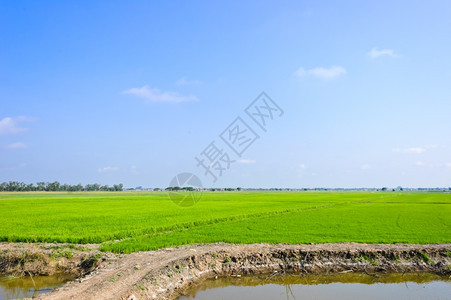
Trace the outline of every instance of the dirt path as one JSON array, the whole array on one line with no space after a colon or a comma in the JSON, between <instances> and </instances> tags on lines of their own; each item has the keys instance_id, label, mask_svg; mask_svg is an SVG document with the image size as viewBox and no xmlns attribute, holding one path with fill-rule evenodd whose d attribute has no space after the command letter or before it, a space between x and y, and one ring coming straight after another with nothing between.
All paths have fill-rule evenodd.
<instances>
[{"instance_id":1,"label":"dirt path","mask_svg":"<svg viewBox=\"0 0 451 300\"><path fill-rule=\"evenodd\" d=\"M280 244L276 245L261 244L243 245L215 244L179 247L146 252L141 252L111 257L102 262L95 271L81 279L69 283L51 293L40 296L40 299L175 299L187 288L205 278L220 275L285 272L306 273L339 272L352 270L370 273L383 272L411 272L426 271L450 275L451 251L451 244L423 245L406 245L402 244L386 245L344 243L340 244L291 245Z\"/></svg>"},{"instance_id":2,"label":"dirt path","mask_svg":"<svg viewBox=\"0 0 451 300\"><path fill-rule=\"evenodd\" d=\"M169 248L156 251L141 252L124 255L106 262L100 266L97 270L80 280L68 283L57 291L42 297L44 299L116 299L127 298L127 292L148 275L169 265L173 262L195 255L203 255L211 251L220 251L224 246L212 245L201 247L193 247Z\"/></svg>"}]
</instances>

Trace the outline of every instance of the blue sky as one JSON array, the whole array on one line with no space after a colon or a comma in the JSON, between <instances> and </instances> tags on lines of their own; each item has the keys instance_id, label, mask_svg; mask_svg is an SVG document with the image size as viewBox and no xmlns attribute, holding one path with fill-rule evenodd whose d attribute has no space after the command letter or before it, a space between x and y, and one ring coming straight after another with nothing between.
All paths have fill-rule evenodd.
<instances>
[{"instance_id":1,"label":"blue sky","mask_svg":"<svg viewBox=\"0 0 451 300\"><path fill-rule=\"evenodd\" d=\"M205 186L241 187L378 187L385 186L426 187L451 186L451 38L451 3L446 1L223 1L67 1L0 1L0 161L0 181L16 180L30 182L57 180L64 183L123 183L127 186L165 187L177 173L192 172L199 176ZM261 137L238 158L218 136L238 115ZM283 115L270 121L265 133L243 111L264 90L284 111ZM215 182L195 161L212 141L234 161Z\"/></svg>"}]
</instances>

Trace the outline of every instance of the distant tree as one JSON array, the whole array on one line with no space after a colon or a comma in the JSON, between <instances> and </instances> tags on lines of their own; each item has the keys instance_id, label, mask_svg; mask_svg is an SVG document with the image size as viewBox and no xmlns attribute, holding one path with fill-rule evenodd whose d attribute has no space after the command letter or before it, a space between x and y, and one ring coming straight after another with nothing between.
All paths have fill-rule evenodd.
<instances>
[{"instance_id":1,"label":"distant tree","mask_svg":"<svg viewBox=\"0 0 451 300\"><path fill-rule=\"evenodd\" d=\"M114 191L122 191L123 189L123 184L122 183L118 185L115 185L117 184L113 185Z\"/></svg>"},{"instance_id":2,"label":"distant tree","mask_svg":"<svg viewBox=\"0 0 451 300\"><path fill-rule=\"evenodd\" d=\"M164 190L171 191L178 191L182 189L181 187L176 186L174 187L168 187Z\"/></svg>"},{"instance_id":3,"label":"distant tree","mask_svg":"<svg viewBox=\"0 0 451 300\"><path fill-rule=\"evenodd\" d=\"M47 184L47 191L59 191L60 187L60 183L57 181L50 183Z\"/></svg>"},{"instance_id":4,"label":"distant tree","mask_svg":"<svg viewBox=\"0 0 451 300\"><path fill-rule=\"evenodd\" d=\"M7 185L7 191L22 191L25 184L21 182L11 181L9 181Z\"/></svg>"},{"instance_id":5,"label":"distant tree","mask_svg":"<svg viewBox=\"0 0 451 300\"><path fill-rule=\"evenodd\" d=\"M387 187L384 187L380 190L384 191L387 191Z\"/></svg>"},{"instance_id":6,"label":"distant tree","mask_svg":"<svg viewBox=\"0 0 451 300\"><path fill-rule=\"evenodd\" d=\"M88 184L85 186L85 190L90 191L98 191L100 189L100 185L98 184Z\"/></svg>"},{"instance_id":7,"label":"distant tree","mask_svg":"<svg viewBox=\"0 0 451 300\"><path fill-rule=\"evenodd\" d=\"M28 184L26 189L28 190L26 191L35 191L36 189L36 188L33 183L29 184Z\"/></svg>"},{"instance_id":8,"label":"distant tree","mask_svg":"<svg viewBox=\"0 0 451 300\"><path fill-rule=\"evenodd\" d=\"M37 182L37 190L40 191L44 191L45 189L46 183L44 182Z\"/></svg>"}]
</instances>

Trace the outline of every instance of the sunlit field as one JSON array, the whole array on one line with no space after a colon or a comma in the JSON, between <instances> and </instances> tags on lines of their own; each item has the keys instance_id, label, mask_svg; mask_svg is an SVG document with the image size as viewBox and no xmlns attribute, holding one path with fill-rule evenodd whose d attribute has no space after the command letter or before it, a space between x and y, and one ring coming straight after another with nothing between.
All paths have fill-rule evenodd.
<instances>
[{"instance_id":1,"label":"sunlit field","mask_svg":"<svg viewBox=\"0 0 451 300\"><path fill-rule=\"evenodd\" d=\"M242 192L204 192L198 204L188 207L179 207L170 200L165 192L25 193L0 193L0 241L16 242L103 243L102 250L125 253L186 244L219 242L238 243L319 243L328 242L401 243L442 243L451 242L451 193L393 192Z\"/></svg>"}]
</instances>

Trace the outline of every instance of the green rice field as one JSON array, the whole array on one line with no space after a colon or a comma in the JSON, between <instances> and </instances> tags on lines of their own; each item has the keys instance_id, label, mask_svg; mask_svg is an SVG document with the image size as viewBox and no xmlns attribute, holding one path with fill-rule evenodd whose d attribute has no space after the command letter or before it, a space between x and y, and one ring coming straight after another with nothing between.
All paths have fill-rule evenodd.
<instances>
[{"instance_id":1,"label":"green rice field","mask_svg":"<svg viewBox=\"0 0 451 300\"><path fill-rule=\"evenodd\" d=\"M0 193L0 242L54 242L77 243L102 243L102 250L126 253L187 244L221 242L236 243L317 243L346 242L382 243L451 243L451 193L413 192L242 192L204 192L198 204L188 207L179 207L173 203L165 192L132 192L28 193Z\"/></svg>"}]
</instances>

